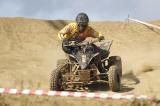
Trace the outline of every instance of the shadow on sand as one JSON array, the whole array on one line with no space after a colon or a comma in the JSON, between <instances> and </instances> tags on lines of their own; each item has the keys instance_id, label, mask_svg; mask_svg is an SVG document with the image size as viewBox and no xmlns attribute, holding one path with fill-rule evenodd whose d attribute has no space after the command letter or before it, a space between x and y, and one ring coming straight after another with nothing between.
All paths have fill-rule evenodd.
<instances>
[{"instance_id":1,"label":"shadow on sand","mask_svg":"<svg viewBox=\"0 0 160 106\"><path fill-rule=\"evenodd\" d=\"M140 82L140 81L135 74L131 71L130 72L123 75L122 80L125 79L129 81L130 82L126 85L133 85L141 83Z\"/></svg>"},{"instance_id":2,"label":"shadow on sand","mask_svg":"<svg viewBox=\"0 0 160 106\"><path fill-rule=\"evenodd\" d=\"M131 85L135 85L140 83L140 81L132 71L128 73L123 75L122 78L122 80L121 89L119 93L128 92L132 91L133 89L134 91L134 87L131 87ZM107 83L94 83L89 86L89 90L92 92L99 91L109 91L110 89L109 88L109 84ZM123 83L123 80L127 80L127 83Z\"/></svg>"},{"instance_id":3,"label":"shadow on sand","mask_svg":"<svg viewBox=\"0 0 160 106\"><path fill-rule=\"evenodd\" d=\"M89 86L89 91L92 92L102 91L103 92L110 91L109 85L106 83L95 83ZM128 92L129 92L135 89L132 87L126 86L122 84L121 87L121 91L120 89L119 93Z\"/></svg>"}]
</instances>

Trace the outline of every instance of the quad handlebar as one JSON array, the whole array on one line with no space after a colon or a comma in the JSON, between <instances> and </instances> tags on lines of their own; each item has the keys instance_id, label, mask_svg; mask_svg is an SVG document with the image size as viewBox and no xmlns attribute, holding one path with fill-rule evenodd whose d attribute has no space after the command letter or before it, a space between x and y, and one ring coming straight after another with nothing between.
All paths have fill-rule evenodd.
<instances>
[{"instance_id":1,"label":"quad handlebar","mask_svg":"<svg viewBox=\"0 0 160 106\"><path fill-rule=\"evenodd\" d=\"M94 39L96 40L88 41L79 42L73 41L69 41L69 44L67 45L63 45L66 46L82 46L91 44L101 41L98 39Z\"/></svg>"}]
</instances>

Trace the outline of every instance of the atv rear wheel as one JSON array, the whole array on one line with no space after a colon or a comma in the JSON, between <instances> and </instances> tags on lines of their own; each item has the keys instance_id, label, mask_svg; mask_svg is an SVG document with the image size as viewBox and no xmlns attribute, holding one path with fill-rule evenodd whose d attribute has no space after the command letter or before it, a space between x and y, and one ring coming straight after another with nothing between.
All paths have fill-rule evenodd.
<instances>
[{"instance_id":1,"label":"atv rear wheel","mask_svg":"<svg viewBox=\"0 0 160 106\"><path fill-rule=\"evenodd\" d=\"M110 67L108 73L108 77L109 85L110 89L114 92L116 92L120 91L120 88L121 78L118 72L118 70L116 66L117 65L113 65L111 66Z\"/></svg>"},{"instance_id":2,"label":"atv rear wheel","mask_svg":"<svg viewBox=\"0 0 160 106\"><path fill-rule=\"evenodd\" d=\"M50 90L54 90L58 91L62 90L62 82L63 80L61 71L58 67L57 69L53 70L51 74L50 81Z\"/></svg>"}]
</instances>

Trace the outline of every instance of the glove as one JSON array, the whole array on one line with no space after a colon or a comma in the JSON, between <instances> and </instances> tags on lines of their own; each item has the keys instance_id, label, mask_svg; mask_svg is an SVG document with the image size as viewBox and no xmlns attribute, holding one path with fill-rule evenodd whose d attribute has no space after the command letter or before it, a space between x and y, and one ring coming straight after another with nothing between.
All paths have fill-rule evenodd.
<instances>
[{"instance_id":1,"label":"glove","mask_svg":"<svg viewBox=\"0 0 160 106\"><path fill-rule=\"evenodd\" d=\"M104 36L100 36L98 39L100 43L101 40L105 40Z\"/></svg>"}]
</instances>

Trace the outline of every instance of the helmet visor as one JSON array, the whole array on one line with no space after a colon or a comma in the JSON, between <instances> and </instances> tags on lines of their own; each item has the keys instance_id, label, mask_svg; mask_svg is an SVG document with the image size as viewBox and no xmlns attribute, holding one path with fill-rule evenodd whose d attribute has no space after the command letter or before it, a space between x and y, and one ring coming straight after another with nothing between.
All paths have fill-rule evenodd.
<instances>
[{"instance_id":1,"label":"helmet visor","mask_svg":"<svg viewBox=\"0 0 160 106\"><path fill-rule=\"evenodd\" d=\"M78 23L78 29L80 33L84 32L88 25L88 23L83 22L79 22L81 23Z\"/></svg>"}]
</instances>

